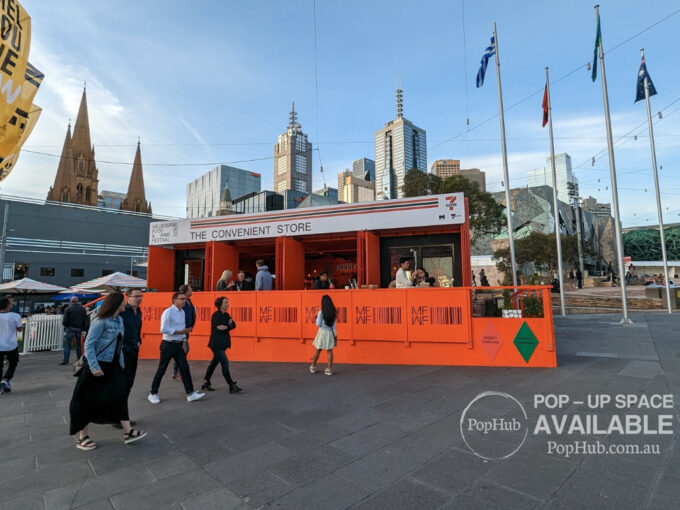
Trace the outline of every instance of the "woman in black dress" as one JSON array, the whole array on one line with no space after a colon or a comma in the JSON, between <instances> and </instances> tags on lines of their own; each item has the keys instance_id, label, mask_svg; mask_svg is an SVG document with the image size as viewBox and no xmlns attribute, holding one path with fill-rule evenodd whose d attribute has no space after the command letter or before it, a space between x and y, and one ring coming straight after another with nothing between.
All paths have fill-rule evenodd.
<instances>
[{"instance_id":1,"label":"woman in black dress","mask_svg":"<svg viewBox=\"0 0 680 510\"><path fill-rule=\"evenodd\" d=\"M127 444L138 440L146 436L146 432L132 428L127 413L127 396L128 392L127 379L124 368L124 359L121 351L123 339L123 321L118 315L125 307L123 293L113 292L105 298L96 318L92 321L84 346L86 361L79 375L70 404L70 435L78 434L76 444L79 449L92 450L98 445L88 437L88 423L108 424L120 422L124 432L123 440Z\"/></svg>"},{"instance_id":2,"label":"woman in black dress","mask_svg":"<svg viewBox=\"0 0 680 510\"><path fill-rule=\"evenodd\" d=\"M232 380L229 369L229 363L225 350L231 347L230 330L234 329L236 325L227 311L229 307L229 303L226 297L221 296L216 299L215 306L217 309L212 316L211 321L211 333L210 340L208 345L213 353L213 357L205 373L202 390L213 391L210 380L217 365L220 364L222 369L222 373L229 387L229 393L235 393L240 392L241 388L237 386L236 381Z\"/></svg>"}]
</instances>

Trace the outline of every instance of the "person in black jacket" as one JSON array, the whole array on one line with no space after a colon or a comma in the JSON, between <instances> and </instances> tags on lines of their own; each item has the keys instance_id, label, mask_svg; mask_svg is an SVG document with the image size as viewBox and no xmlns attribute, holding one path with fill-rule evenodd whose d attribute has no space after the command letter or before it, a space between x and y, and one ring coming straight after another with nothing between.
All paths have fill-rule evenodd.
<instances>
[{"instance_id":1,"label":"person in black jacket","mask_svg":"<svg viewBox=\"0 0 680 510\"><path fill-rule=\"evenodd\" d=\"M186 284L179 286L178 291L186 296L187 299L183 309L185 317L186 328L194 328L196 321L196 310L190 298L191 298L193 291L191 286ZM179 381L181 380L180 369L176 360L173 366L173 373L172 378ZM185 354L188 355L190 347L189 340L189 333L186 336L186 344L187 348Z\"/></svg>"},{"instance_id":2,"label":"person in black jacket","mask_svg":"<svg viewBox=\"0 0 680 510\"><path fill-rule=\"evenodd\" d=\"M79 298L73 295L70 299L70 306L63 312L62 324L65 328L65 334L64 355L63 360L59 365L64 365L69 364L71 344L72 339L75 337L76 359L80 358L82 354L81 340L82 332L87 329L87 322L88 318L85 310L79 302Z\"/></svg>"},{"instance_id":3,"label":"person in black jacket","mask_svg":"<svg viewBox=\"0 0 680 510\"><path fill-rule=\"evenodd\" d=\"M229 307L228 299L222 295L215 300L215 306L218 310L213 313L211 320L211 333L208 345L213 353L213 357L205 373L202 390L213 391L210 380L217 365L220 364L222 369L222 373L229 387L229 393L236 393L241 391L241 388L237 386L236 381L232 380L229 369L229 363L225 350L231 347L230 331L237 326L227 311Z\"/></svg>"},{"instance_id":4,"label":"person in black jacket","mask_svg":"<svg viewBox=\"0 0 680 510\"><path fill-rule=\"evenodd\" d=\"M226 290L239 291L255 290L255 286L254 282L252 278L248 279L245 272L241 270L237 275L237 281L231 286Z\"/></svg>"}]
</instances>

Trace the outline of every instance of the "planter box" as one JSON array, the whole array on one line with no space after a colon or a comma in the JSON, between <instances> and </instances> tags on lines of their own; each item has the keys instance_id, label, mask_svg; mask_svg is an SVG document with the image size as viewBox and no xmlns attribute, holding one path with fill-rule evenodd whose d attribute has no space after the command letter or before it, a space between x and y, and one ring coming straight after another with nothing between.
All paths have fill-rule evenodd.
<instances>
[{"instance_id":1,"label":"planter box","mask_svg":"<svg viewBox=\"0 0 680 510\"><path fill-rule=\"evenodd\" d=\"M521 309L513 310L502 310L502 317L505 318L522 318L522 311Z\"/></svg>"}]
</instances>

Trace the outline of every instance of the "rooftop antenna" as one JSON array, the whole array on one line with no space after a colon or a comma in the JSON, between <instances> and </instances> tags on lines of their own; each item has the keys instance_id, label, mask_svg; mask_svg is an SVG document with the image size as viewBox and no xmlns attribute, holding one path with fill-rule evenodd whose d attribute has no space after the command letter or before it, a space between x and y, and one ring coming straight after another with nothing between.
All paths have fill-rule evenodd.
<instances>
[{"instance_id":1,"label":"rooftop antenna","mask_svg":"<svg viewBox=\"0 0 680 510\"><path fill-rule=\"evenodd\" d=\"M297 121L297 113L295 112L294 105L294 100L292 103L292 107L291 111L289 115L290 123L289 121L289 126L294 129L296 127Z\"/></svg>"},{"instance_id":2,"label":"rooftop antenna","mask_svg":"<svg viewBox=\"0 0 680 510\"><path fill-rule=\"evenodd\" d=\"M403 116L403 91L400 87L396 91L396 117L398 118L402 118Z\"/></svg>"}]
</instances>

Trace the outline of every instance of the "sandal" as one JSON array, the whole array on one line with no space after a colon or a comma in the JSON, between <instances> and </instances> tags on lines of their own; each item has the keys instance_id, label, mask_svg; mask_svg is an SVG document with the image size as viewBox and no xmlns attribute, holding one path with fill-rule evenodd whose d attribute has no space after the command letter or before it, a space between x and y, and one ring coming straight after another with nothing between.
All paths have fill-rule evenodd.
<instances>
[{"instance_id":1,"label":"sandal","mask_svg":"<svg viewBox=\"0 0 680 510\"><path fill-rule=\"evenodd\" d=\"M147 434L145 431L132 428L128 433L125 433L123 439L125 444L129 444L145 437Z\"/></svg>"},{"instance_id":2,"label":"sandal","mask_svg":"<svg viewBox=\"0 0 680 510\"><path fill-rule=\"evenodd\" d=\"M84 436L84 437L77 439L76 445L78 449L84 450L86 451L95 449L97 447L96 443L92 440L90 439L88 435Z\"/></svg>"}]
</instances>

